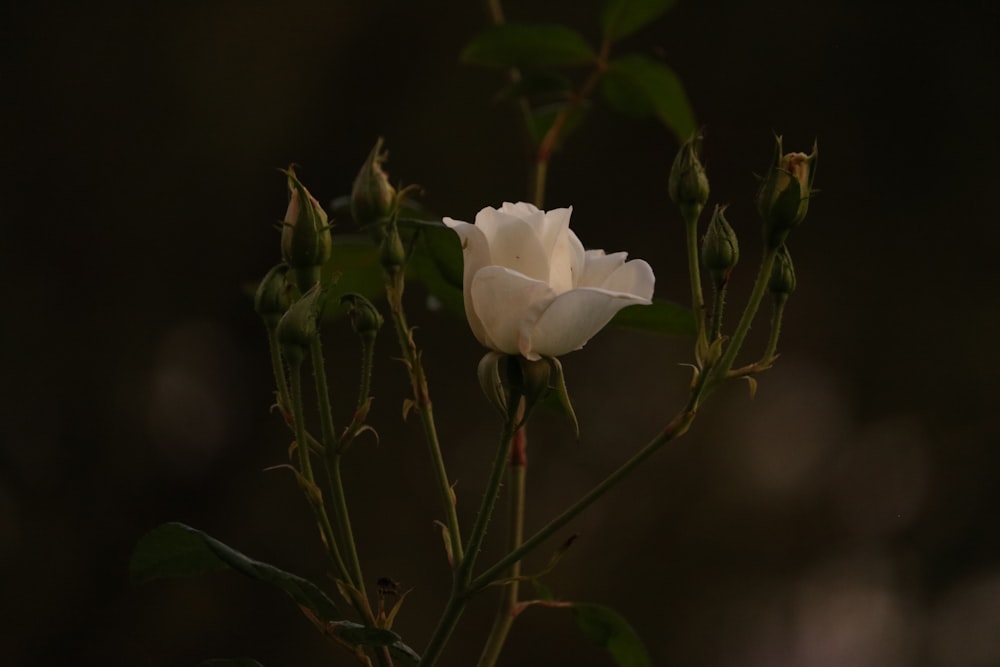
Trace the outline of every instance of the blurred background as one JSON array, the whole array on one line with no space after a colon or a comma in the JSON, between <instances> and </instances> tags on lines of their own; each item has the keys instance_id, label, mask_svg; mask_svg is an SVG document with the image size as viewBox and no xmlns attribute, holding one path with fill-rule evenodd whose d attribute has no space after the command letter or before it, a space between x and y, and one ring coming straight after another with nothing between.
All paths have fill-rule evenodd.
<instances>
[{"instance_id":1,"label":"blurred background","mask_svg":"<svg viewBox=\"0 0 1000 667\"><path fill-rule=\"evenodd\" d=\"M423 185L431 209L469 221L481 207L526 197L524 160L516 110L493 100L503 75L458 64L460 48L489 21L480 2L409 3L285 0L143 3L5 2L0 25L4 102L0 109L0 278L4 314L0 334L0 652L4 665L197 665L203 658L250 656L269 666L351 664L346 654L332 653L284 596L230 573L130 587L128 554L141 534L169 519L193 525L260 559L328 584L317 536L291 476L265 468L285 462L288 433L274 413L266 340L246 291L279 257L276 223L286 210L285 181L276 169L292 163L321 202L343 194L378 135L387 138L392 180ZM640 632L656 666L979 666L1000 664L1000 465L998 303L1000 226L996 224L998 12L996 4L972 0L927 9L847 1L682 2L621 46L663 59L681 76L705 135L713 202L726 203L744 249L729 307L734 317L752 279L760 245L751 198L779 132L790 151L820 143L819 194L790 242L800 284L786 315L780 358L751 401L744 385L714 395L692 429L528 560L537 569L571 532L581 537L546 583L563 599L597 602L619 609ZM609 329L563 361L583 432L578 441L559 414L543 414L532 424L528 529L539 527L654 435L684 402L691 341ZM395 627L419 652L444 602L450 574L432 520L440 518L418 424L399 417L408 386L390 335L383 335L376 372L374 420L382 440L355 446L345 467L368 576L390 576L412 590ZM682 226L665 193L677 141L656 122L628 122L596 104L587 123L553 161L547 204L574 207L573 227L588 246L627 250L654 265L658 297L687 300ZM463 521L472 521L500 425L479 393L474 370L482 352L462 320L426 308L423 293L408 293ZM564 610L530 609L516 623L501 665L610 665L610 658L581 638ZM511 1L504 4L509 21L564 21L596 41L598 3ZM486 594L471 607L442 664L473 665L495 604ZM354 338L344 323L330 327L328 360L345 389L336 399L340 422L347 416L358 357ZM763 345L764 324L753 330L747 358ZM491 531L486 560L499 552L500 526Z\"/></svg>"}]
</instances>

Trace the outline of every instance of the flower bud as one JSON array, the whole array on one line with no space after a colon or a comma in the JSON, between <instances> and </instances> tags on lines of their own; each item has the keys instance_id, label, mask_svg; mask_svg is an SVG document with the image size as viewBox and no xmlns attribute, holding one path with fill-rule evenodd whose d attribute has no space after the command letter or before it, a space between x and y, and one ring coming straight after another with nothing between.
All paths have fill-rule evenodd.
<instances>
[{"instance_id":1,"label":"flower bud","mask_svg":"<svg viewBox=\"0 0 1000 667\"><path fill-rule=\"evenodd\" d=\"M669 196L680 209L686 222L695 222L709 198L709 184L704 168L700 161L702 135L696 133L682 145L673 162L668 184Z\"/></svg>"},{"instance_id":2,"label":"flower bud","mask_svg":"<svg viewBox=\"0 0 1000 667\"><path fill-rule=\"evenodd\" d=\"M351 214L355 221L360 227L365 228L382 221L389 217L395 204L396 190L389 184L387 176L382 166L388 156L387 151L383 150L383 140L380 136L354 181L350 200Z\"/></svg>"},{"instance_id":3,"label":"flower bud","mask_svg":"<svg viewBox=\"0 0 1000 667\"><path fill-rule=\"evenodd\" d=\"M320 205L298 179L292 167L284 172L288 178L289 202L282 228L281 243L283 260L295 271L295 279L300 292L304 293L314 284L319 282L320 268L330 257L332 252L332 237L326 213Z\"/></svg>"},{"instance_id":4,"label":"flower bud","mask_svg":"<svg viewBox=\"0 0 1000 667\"><path fill-rule=\"evenodd\" d=\"M550 388L549 381L551 373L551 363L546 357L533 361L518 355L510 358L508 365L508 375L512 392L516 391L525 400L526 414L546 395Z\"/></svg>"},{"instance_id":5,"label":"flower bud","mask_svg":"<svg viewBox=\"0 0 1000 667\"><path fill-rule=\"evenodd\" d=\"M769 290L776 301L783 302L793 293L796 287L796 278L792 261L785 245L778 249L772 269L768 285Z\"/></svg>"},{"instance_id":6,"label":"flower bud","mask_svg":"<svg viewBox=\"0 0 1000 667\"><path fill-rule=\"evenodd\" d=\"M288 309L290 301L288 293L289 286L286 277L287 272L289 268L287 264L281 263L272 268L259 283L254 300L255 311L264 321L265 325L269 331L273 331L277 326L281 318Z\"/></svg>"},{"instance_id":7,"label":"flower bud","mask_svg":"<svg viewBox=\"0 0 1000 667\"><path fill-rule=\"evenodd\" d=\"M724 286L728 280L733 267L737 264L739 257L739 246L737 237L724 215L725 207L716 205L710 222L702 243L701 254L702 264L710 274L717 288Z\"/></svg>"},{"instance_id":8,"label":"flower bud","mask_svg":"<svg viewBox=\"0 0 1000 667\"><path fill-rule=\"evenodd\" d=\"M348 306L348 312L352 327L357 334L365 341L373 341L384 321L376 307L366 298L360 294L350 293L341 297L340 304Z\"/></svg>"},{"instance_id":9,"label":"flower bud","mask_svg":"<svg viewBox=\"0 0 1000 667\"><path fill-rule=\"evenodd\" d=\"M316 282L300 299L293 303L279 321L276 330L277 339L288 362L293 365L301 364L307 350L313 341L319 334L319 324L326 301L328 290Z\"/></svg>"},{"instance_id":10,"label":"flower bud","mask_svg":"<svg viewBox=\"0 0 1000 667\"><path fill-rule=\"evenodd\" d=\"M796 153L783 154L782 139L779 135L776 139L776 150L774 163L762 180L757 197L757 208L764 222L765 240L770 248L775 248L781 245L792 228L801 223L807 212L814 177L817 150L815 142L812 154Z\"/></svg>"}]
</instances>

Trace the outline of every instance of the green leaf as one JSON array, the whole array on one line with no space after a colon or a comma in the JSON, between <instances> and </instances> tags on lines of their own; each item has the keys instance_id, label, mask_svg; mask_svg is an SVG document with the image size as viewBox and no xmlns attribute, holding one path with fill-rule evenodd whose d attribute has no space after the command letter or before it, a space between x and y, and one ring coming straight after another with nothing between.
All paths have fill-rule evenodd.
<instances>
[{"instance_id":1,"label":"green leaf","mask_svg":"<svg viewBox=\"0 0 1000 667\"><path fill-rule=\"evenodd\" d=\"M557 102L541 106L532 110L531 114L532 122L529 130L536 145L540 145L548 132L562 111L568 108L568 115L553 147L556 151L565 143L566 139L578 129L586 118L589 107L584 103L572 104L568 102Z\"/></svg>"},{"instance_id":2,"label":"green leaf","mask_svg":"<svg viewBox=\"0 0 1000 667\"><path fill-rule=\"evenodd\" d=\"M608 0L605 5L602 16L602 27L605 39L614 42L640 29L658 18L674 5L674 0Z\"/></svg>"},{"instance_id":3,"label":"green leaf","mask_svg":"<svg viewBox=\"0 0 1000 667\"><path fill-rule=\"evenodd\" d=\"M248 577L271 585L283 591L298 604L311 610L323 621L332 621L340 616L332 600L312 582L262 562L250 558L202 532L180 523L168 523L155 528L140 539L132 555L130 565L131 579L135 585L163 577L194 575L226 569L232 569Z\"/></svg>"},{"instance_id":4,"label":"green leaf","mask_svg":"<svg viewBox=\"0 0 1000 667\"><path fill-rule=\"evenodd\" d=\"M690 310L678 304L664 300L654 300L652 305L634 305L624 308L611 320L611 324L645 332L666 335L672 335L691 336L697 333L695 318Z\"/></svg>"},{"instance_id":5,"label":"green leaf","mask_svg":"<svg viewBox=\"0 0 1000 667\"><path fill-rule=\"evenodd\" d=\"M359 294L373 300L380 296L385 288L381 265L378 260L378 250L366 235L356 234L334 235L331 257L322 267L323 279L336 279L329 291L329 303L337 302L343 295L351 293ZM326 312L326 317L335 317L345 313L343 309L329 308Z\"/></svg>"},{"instance_id":6,"label":"green leaf","mask_svg":"<svg viewBox=\"0 0 1000 667\"><path fill-rule=\"evenodd\" d=\"M515 99L520 97L533 98L550 98L565 99L569 97L573 89L573 83L571 79L560 73L547 70L526 70L518 80L504 87L496 96L497 101Z\"/></svg>"},{"instance_id":7,"label":"green leaf","mask_svg":"<svg viewBox=\"0 0 1000 667\"><path fill-rule=\"evenodd\" d=\"M652 663L642 642L634 630L621 615L608 607L587 603L574 603L572 607L577 626L587 638L608 650L618 667L652 667Z\"/></svg>"},{"instance_id":8,"label":"green leaf","mask_svg":"<svg viewBox=\"0 0 1000 667\"><path fill-rule=\"evenodd\" d=\"M200 667L264 667L261 663L255 660L247 658L235 658L233 659L211 659L205 660L200 663Z\"/></svg>"},{"instance_id":9,"label":"green leaf","mask_svg":"<svg viewBox=\"0 0 1000 667\"><path fill-rule=\"evenodd\" d=\"M414 667L420 662L420 656L411 648L402 642L399 635L389 630L378 628L372 628L348 621L342 621L330 624L329 631L340 640L355 645L386 646L393 658L399 661L405 667Z\"/></svg>"},{"instance_id":10,"label":"green leaf","mask_svg":"<svg viewBox=\"0 0 1000 667\"><path fill-rule=\"evenodd\" d=\"M401 220L400 223L403 228L419 234L412 256L407 267L408 277L418 281L450 312L464 319L463 276L463 256L459 236L440 221Z\"/></svg>"},{"instance_id":11,"label":"green leaf","mask_svg":"<svg viewBox=\"0 0 1000 667\"><path fill-rule=\"evenodd\" d=\"M463 50L460 56L461 61L472 64L508 68L523 68L577 65L593 62L597 55L581 35L568 27L552 24L535 24L531 25L503 24L477 35Z\"/></svg>"},{"instance_id":12,"label":"green leaf","mask_svg":"<svg viewBox=\"0 0 1000 667\"><path fill-rule=\"evenodd\" d=\"M664 64L639 54L630 54L610 62L602 81L601 94L611 107L627 116L640 117L654 116L666 125L682 142L691 136L696 128L694 115L683 87L677 75Z\"/></svg>"}]
</instances>

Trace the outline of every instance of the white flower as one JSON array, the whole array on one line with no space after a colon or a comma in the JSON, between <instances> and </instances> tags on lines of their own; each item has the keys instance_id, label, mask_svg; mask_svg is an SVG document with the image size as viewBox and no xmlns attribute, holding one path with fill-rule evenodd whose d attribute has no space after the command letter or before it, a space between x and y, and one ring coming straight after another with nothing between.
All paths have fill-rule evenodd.
<instances>
[{"instance_id":1,"label":"white flower","mask_svg":"<svg viewBox=\"0 0 1000 667\"><path fill-rule=\"evenodd\" d=\"M475 336L486 347L508 354L520 354L532 361L544 356L555 357L580 348L623 308L633 304L650 304L654 286L654 275L649 265L643 260L625 261L628 253L622 252L606 255L603 250L585 250L574 232L569 229L571 207L543 212L529 203L503 203L499 210L487 206L478 213L474 224L447 218L442 221L460 236L464 252L463 292L467 318Z\"/></svg>"}]
</instances>

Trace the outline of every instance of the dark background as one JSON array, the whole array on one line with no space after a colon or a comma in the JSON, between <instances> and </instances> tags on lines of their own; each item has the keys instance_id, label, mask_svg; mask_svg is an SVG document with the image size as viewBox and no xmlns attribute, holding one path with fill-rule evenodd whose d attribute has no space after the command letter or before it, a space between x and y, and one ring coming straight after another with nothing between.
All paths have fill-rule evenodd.
<instances>
[{"instance_id":1,"label":"dark background","mask_svg":"<svg viewBox=\"0 0 1000 667\"><path fill-rule=\"evenodd\" d=\"M268 665L352 664L327 648L284 597L232 574L130 587L126 563L137 537L164 520L184 520L259 558L326 582L316 534L290 475L261 470L284 462L288 435L273 413L265 339L245 291L279 257L274 223L285 212L285 183L275 170L292 162L321 201L343 194L377 135L387 137L392 178L423 185L432 209L469 221L480 207L525 198L522 146L513 109L490 101L502 78L456 62L462 45L489 22L479 2L424 3L291 1L135 3L4 3L0 32L4 93L0 169L0 344L0 654L5 665L194 665L204 657L253 656ZM988 2L873 8L866 2L740 2L686 2L621 46L664 58L681 75L707 137L705 154L716 202L726 203L745 250L730 313L747 291L760 245L750 198L779 131L792 151L820 142L819 194L791 243L800 285L787 312L780 360L751 401L740 385L717 394L690 432L560 534L582 536L547 582L563 599L601 602L623 611L646 641L655 665L975 666L1000 664L1000 449L998 441L998 228L993 200L998 170L996 79L998 10ZM528 529L538 527L653 435L683 402L690 342L609 329L563 360L583 431L578 442L558 415L541 415L532 427ZM449 574L432 521L439 516L417 423L399 420L407 382L387 334L378 357L374 419L382 442L355 448L345 471L368 577L389 575L413 589L395 628L419 651L443 603ZM597 105L588 123L553 163L548 206L574 205L574 227L588 246L627 250L653 264L660 298L687 299L681 225L666 196L666 177L677 142L655 122L626 122ZM462 321L427 309L416 289L410 298L463 521L471 522L500 424L478 393L474 371L481 351ZM607 665L610 659L578 636L567 612L535 608L517 620L503 665ZM511 1L509 20L563 20L596 39L596 9L587 3ZM472 665L494 606L486 596L470 609L443 663ZM342 323L329 332L329 362L344 378L337 413L343 423L356 364L355 343ZM545 563L551 546L529 559L529 570ZM749 344L762 345L763 324Z\"/></svg>"}]
</instances>

